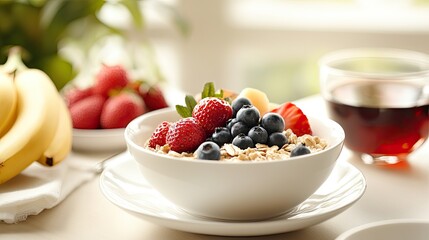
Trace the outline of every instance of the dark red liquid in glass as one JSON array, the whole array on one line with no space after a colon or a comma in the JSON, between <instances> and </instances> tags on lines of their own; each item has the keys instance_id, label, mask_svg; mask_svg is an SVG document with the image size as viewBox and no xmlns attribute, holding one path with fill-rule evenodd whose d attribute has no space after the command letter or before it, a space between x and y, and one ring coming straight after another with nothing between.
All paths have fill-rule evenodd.
<instances>
[{"instance_id":1,"label":"dark red liquid in glass","mask_svg":"<svg viewBox=\"0 0 429 240\"><path fill-rule=\"evenodd\" d=\"M429 104L422 97L421 88L411 85L399 84L381 85L377 85L369 84L350 84L337 87L332 92L332 99L328 101L327 105L330 116L344 128L346 135L345 143L348 148L357 152L379 155L397 155L410 153L415 148L422 144L429 134Z\"/></svg>"}]
</instances>

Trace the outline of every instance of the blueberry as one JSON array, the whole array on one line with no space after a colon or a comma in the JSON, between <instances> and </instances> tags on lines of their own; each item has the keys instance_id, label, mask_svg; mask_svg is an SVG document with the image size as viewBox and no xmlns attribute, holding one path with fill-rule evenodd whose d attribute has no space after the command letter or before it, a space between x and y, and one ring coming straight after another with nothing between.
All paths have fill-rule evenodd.
<instances>
[{"instance_id":1,"label":"blueberry","mask_svg":"<svg viewBox=\"0 0 429 240\"><path fill-rule=\"evenodd\" d=\"M219 160L220 158L220 150L219 146L215 143L210 141L206 142L204 142L200 145L196 151L198 160L199 159L210 160Z\"/></svg>"},{"instance_id":2,"label":"blueberry","mask_svg":"<svg viewBox=\"0 0 429 240\"><path fill-rule=\"evenodd\" d=\"M270 134L268 138L268 144L270 147L275 145L279 147L280 148L284 146L284 145L288 143L288 141L286 137L283 133L279 132L273 132L275 133Z\"/></svg>"},{"instance_id":3,"label":"blueberry","mask_svg":"<svg viewBox=\"0 0 429 240\"><path fill-rule=\"evenodd\" d=\"M224 145L226 143L230 143L232 140L232 136L229 129L226 127L217 127L211 137L212 141L219 145L220 147Z\"/></svg>"},{"instance_id":4,"label":"blueberry","mask_svg":"<svg viewBox=\"0 0 429 240\"><path fill-rule=\"evenodd\" d=\"M235 117L238 111L245 105L251 105L251 103L247 98L242 97L235 99L232 103L233 115L231 116Z\"/></svg>"},{"instance_id":5,"label":"blueberry","mask_svg":"<svg viewBox=\"0 0 429 240\"><path fill-rule=\"evenodd\" d=\"M236 117L239 122L242 122L248 126L251 127L258 125L260 117L260 115L259 111L255 106L249 105L245 105L237 112L237 116Z\"/></svg>"},{"instance_id":6,"label":"blueberry","mask_svg":"<svg viewBox=\"0 0 429 240\"><path fill-rule=\"evenodd\" d=\"M266 130L263 127L259 126L255 126L249 130L248 136L252 139L255 144L258 143L264 144L267 143L268 139L268 134Z\"/></svg>"},{"instance_id":7,"label":"blueberry","mask_svg":"<svg viewBox=\"0 0 429 240\"><path fill-rule=\"evenodd\" d=\"M251 138L248 136L242 133L238 135L233 139L232 144L240 148L241 149L253 148L254 146L254 144Z\"/></svg>"},{"instance_id":8,"label":"blueberry","mask_svg":"<svg viewBox=\"0 0 429 240\"><path fill-rule=\"evenodd\" d=\"M235 118L230 118L232 119L228 119L226 125L226 126L230 131L232 127L232 126L239 121Z\"/></svg>"},{"instance_id":9,"label":"blueberry","mask_svg":"<svg viewBox=\"0 0 429 240\"><path fill-rule=\"evenodd\" d=\"M245 135L247 135L250 129L248 126L241 122L236 122L231 128L231 132L232 138L234 138L241 133Z\"/></svg>"},{"instance_id":10,"label":"blueberry","mask_svg":"<svg viewBox=\"0 0 429 240\"><path fill-rule=\"evenodd\" d=\"M291 156L290 154L291 157L303 155L308 154L312 151L309 150L309 148L302 144L297 145L291 152Z\"/></svg>"},{"instance_id":11,"label":"blueberry","mask_svg":"<svg viewBox=\"0 0 429 240\"><path fill-rule=\"evenodd\" d=\"M281 132L283 131L285 127L285 123L283 117L280 115L276 113L267 113L262 117L261 122L261 126L266 129L266 131L270 134L276 132Z\"/></svg>"}]
</instances>

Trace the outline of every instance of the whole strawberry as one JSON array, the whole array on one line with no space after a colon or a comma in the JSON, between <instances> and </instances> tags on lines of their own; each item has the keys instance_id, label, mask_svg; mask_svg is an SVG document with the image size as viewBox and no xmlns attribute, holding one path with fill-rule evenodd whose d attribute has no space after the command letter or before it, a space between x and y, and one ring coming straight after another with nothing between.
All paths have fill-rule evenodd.
<instances>
[{"instance_id":1,"label":"whole strawberry","mask_svg":"<svg viewBox=\"0 0 429 240\"><path fill-rule=\"evenodd\" d=\"M66 103L69 108L76 103L81 100L92 95L92 88L79 88L75 87L67 91L64 96Z\"/></svg>"},{"instance_id":2,"label":"whole strawberry","mask_svg":"<svg viewBox=\"0 0 429 240\"><path fill-rule=\"evenodd\" d=\"M169 128L166 138L166 143L170 145L171 150L181 153L182 152L192 152L196 150L201 143L205 141L206 137L205 131L200 125L197 120L191 117L186 118L182 118L176 122L173 123Z\"/></svg>"},{"instance_id":3,"label":"whole strawberry","mask_svg":"<svg viewBox=\"0 0 429 240\"><path fill-rule=\"evenodd\" d=\"M103 65L101 69L96 76L96 79L93 86L93 93L101 95L107 97L112 90L125 88L129 81L126 70L122 66L118 65L112 66Z\"/></svg>"},{"instance_id":4,"label":"whole strawberry","mask_svg":"<svg viewBox=\"0 0 429 240\"><path fill-rule=\"evenodd\" d=\"M152 86L150 87L145 89L141 89L140 92L143 99L149 111L151 111L168 107L168 105L161 90L161 89L156 86Z\"/></svg>"},{"instance_id":5,"label":"whole strawberry","mask_svg":"<svg viewBox=\"0 0 429 240\"><path fill-rule=\"evenodd\" d=\"M71 106L70 111L71 116L73 125L74 128L81 129L96 129L100 127L100 116L105 102L105 98L99 95L93 95L81 100L77 102Z\"/></svg>"},{"instance_id":6,"label":"whole strawberry","mask_svg":"<svg viewBox=\"0 0 429 240\"><path fill-rule=\"evenodd\" d=\"M157 145L162 146L166 144L166 139L167 133L171 124L172 123L166 122L168 121L163 121L163 122L159 124L152 134L150 140L149 138L148 146L152 148L156 148Z\"/></svg>"},{"instance_id":7,"label":"whole strawberry","mask_svg":"<svg viewBox=\"0 0 429 240\"><path fill-rule=\"evenodd\" d=\"M144 113L145 113L145 107L142 99L136 94L132 92L127 91L123 91L115 96L110 97L106 102L103 108L100 119L101 123L101 127L105 129L116 128L125 128L130 121Z\"/></svg>"},{"instance_id":8,"label":"whole strawberry","mask_svg":"<svg viewBox=\"0 0 429 240\"><path fill-rule=\"evenodd\" d=\"M227 120L232 117L232 108L230 104L224 100L214 97L208 97L204 98L197 103L192 112L192 117L194 117L205 130L207 135L211 135L214 131L216 127L222 127L226 125Z\"/></svg>"}]
</instances>

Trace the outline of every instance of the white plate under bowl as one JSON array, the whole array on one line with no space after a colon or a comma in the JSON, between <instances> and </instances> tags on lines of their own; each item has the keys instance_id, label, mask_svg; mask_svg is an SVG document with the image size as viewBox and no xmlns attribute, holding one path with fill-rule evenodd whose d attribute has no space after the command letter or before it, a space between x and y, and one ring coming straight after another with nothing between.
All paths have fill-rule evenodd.
<instances>
[{"instance_id":1,"label":"white plate under bowl","mask_svg":"<svg viewBox=\"0 0 429 240\"><path fill-rule=\"evenodd\" d=\"M359 226L351 229L345 232L336 238L336 240L402 240L406 239L413 240L425 240L429 239L429 219L390 219L392 220L387 220L370 223Z\"/></svg>"},{"instance_id":2,"label":"white plate under bowl","mask_svg":"<svg viewBox=\"0 0 429 240\"><path fill-rule=\"evenodd\" d=\"M96 152L105 151L113 151L117 152L126 149L126 145L124 135L125 128L119 128L117 129L73 129L73 139L72 146L73 150L80 151L92 151Z\"/></svg>"},{"instance_id":3,"label":"white plate under bowl","mask_svg":"<svg viewBox=\"0 0 429 240\"><path fill-rule=\"evenodd\" d=\"M119 207L131 214L143 219L168 228L194 233L227 236L253 236L274 234L292 231L308 227L324 221L344 211L359 199L363 194L366 188L366 182L361 172L350 164L345 162L338 162L330 176L320 188L304 202L288 213L278 217L260 221L230 221L197 217L189 214L174 205L163 197L153 188L149 184L139 171L138 165L127 152L115 157L110 161L100 177L100 187L106 198Z\"/></svg>"}]
</instances>

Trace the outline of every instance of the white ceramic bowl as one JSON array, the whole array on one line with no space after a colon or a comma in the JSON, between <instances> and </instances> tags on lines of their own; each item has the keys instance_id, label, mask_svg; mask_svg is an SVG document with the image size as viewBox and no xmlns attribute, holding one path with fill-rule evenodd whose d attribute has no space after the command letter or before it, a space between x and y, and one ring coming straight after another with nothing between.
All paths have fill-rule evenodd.
<instances>
[{"instance_id":1,"label":"white ceramic bowl","mask_svg":"<svg viewBox=\"0 0 429 240\"><path fill-rule=\"evenodd\" d=\"M120 128L118 129L73 129L73 137L72 146L73 150L77 151L94 152L99 152L104 151L113 152L126 151L126 145L124 137L124 132L125 128Z\"/></svg>"},{"instance_id":2,"label":"white ceramic bowl","mask_svg":"<svg viewBox=\"0 0 429 240\"><path fill-rule=\"evenodd\" d=\"M425 240L429 239L429 219L424 220L422 219L393 219L366 224L352 229L345 232L336 238L336 240L402 240L406 239L413 240Z\"/></svg>"},{"instance_id":3,"label":"white ceramic bowl","mask_svg":"<svg viewBox=\"0 0 429 240\"><path fill-rule=\"evenodd\" d=\"M133 120L127 127L125 131L125 139L130 153L139 164L141 172L151 185L170 201L191 214L206 217L233 220L251 220L264 219L280 215L301 203L313 193L327 178L331 172L341 151L344 139L344 130L335 122L325 118L309 118L314 134L327 140L329 147L317 153L297 157L286 160L259 162L228 162L182 159L165 155L161 155L142 147L158 124L163 121L176 121L180 116L172 109L165 109L146 114Z\"/></svg>"}]
</instances>

